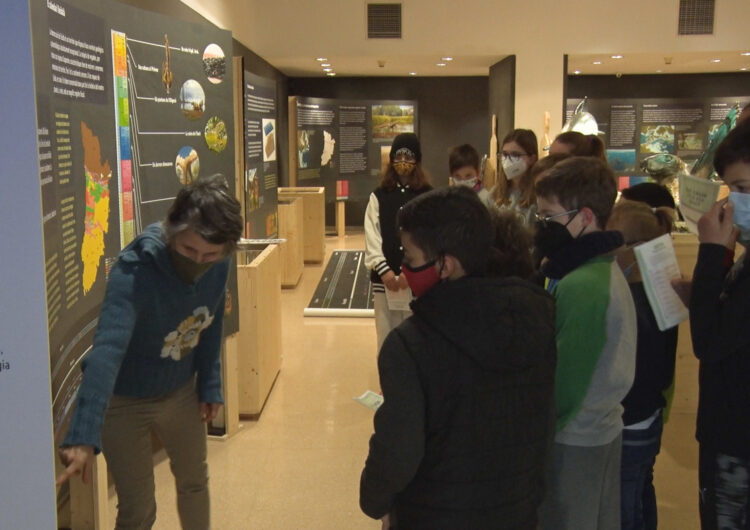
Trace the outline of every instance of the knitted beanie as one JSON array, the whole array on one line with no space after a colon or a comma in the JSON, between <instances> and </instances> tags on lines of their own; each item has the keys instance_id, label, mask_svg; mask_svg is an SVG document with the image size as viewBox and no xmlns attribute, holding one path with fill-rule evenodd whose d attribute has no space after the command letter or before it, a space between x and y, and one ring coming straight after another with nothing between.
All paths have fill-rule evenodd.
<instances>
[{"instance_id":1,"label":"knitted beanie","mask_svg":"<svg viewBox=\"0 0 750 530\"><path fill-rule=\"evenodd\" d=\"M408 154L413 156L417 162L420 162L422 157L420 143L418 137L413 133L402 133L395 137L392 144L390 154L390 159L392 163L398 152L404 150L410 151Z\"/></svg>"}]
</instances>

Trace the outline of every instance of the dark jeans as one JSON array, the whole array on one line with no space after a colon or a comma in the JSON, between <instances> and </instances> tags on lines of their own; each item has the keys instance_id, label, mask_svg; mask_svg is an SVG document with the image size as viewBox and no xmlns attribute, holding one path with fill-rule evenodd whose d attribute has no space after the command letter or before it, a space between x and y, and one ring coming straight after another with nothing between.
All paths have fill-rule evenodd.
<instances>
[{"instance_id":1,"label":"dark jeans","mask_svg":"<svg viewBox=\"0 0 750 530\"><path fill-rule=\"evenodd\" d=\"M699 456L699 503L702 530L750 530L750 523L749 509L750 505L750 459L735 457L719 453L701 445Z\"/></svg>"},{"instance_id":2,"label":"dark jeans","mask_svg":"<svg viewBox=\"0 0 750 530\"><path fill-rule=\"evenodd\" d=\"M655 491L653 484L653 469L656 456L660 450L663 422L661 412L647 429L639 430L623 429L621 480L621 530L655 530L657 526L657 511Z\"/></svg>"}]
</instances>

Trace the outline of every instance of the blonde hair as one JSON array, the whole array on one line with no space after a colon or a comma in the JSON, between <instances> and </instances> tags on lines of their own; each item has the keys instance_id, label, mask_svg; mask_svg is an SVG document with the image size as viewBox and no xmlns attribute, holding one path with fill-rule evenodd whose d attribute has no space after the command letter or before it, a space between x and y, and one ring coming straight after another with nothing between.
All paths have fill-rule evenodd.
<instances>
[{"instance_id":1,"label":"blonde hair","mask_svg":"<svg viewBox=\"0 0 750 530\"><path fill-rule=\"evenodd\" d=\"M666 207L652 208L647 204L642 202L626 200L620 200L613 208L606 226L607 230L616 230L622 233L626 244L630 245L651 240L672 231L675 215L675 211L671 208Z\"/></svg>"}]
</instances>

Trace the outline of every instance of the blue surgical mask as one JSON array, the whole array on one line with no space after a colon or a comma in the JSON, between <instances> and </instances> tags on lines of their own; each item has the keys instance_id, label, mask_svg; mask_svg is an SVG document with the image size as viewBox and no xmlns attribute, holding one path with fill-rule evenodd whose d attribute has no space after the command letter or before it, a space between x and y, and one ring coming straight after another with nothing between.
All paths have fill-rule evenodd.
<instances>
[{"instance_id":1,"label":"blue surgical mask","mask_svg":"<svg viewBox=\"0 0 750 530\"><path fill-rule=\"evenodd\" d=\"M750 193L730 192L729 199L732 203L734 207L733 222L741 232L738 238L739 243L746 247L750 246Z\"/></svg>"}]
</instances>

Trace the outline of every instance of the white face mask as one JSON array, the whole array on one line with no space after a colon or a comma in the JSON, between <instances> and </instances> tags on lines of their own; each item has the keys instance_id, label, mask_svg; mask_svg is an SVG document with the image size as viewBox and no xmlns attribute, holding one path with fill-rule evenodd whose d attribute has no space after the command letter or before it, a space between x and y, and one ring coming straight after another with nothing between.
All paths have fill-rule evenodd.
<instances>
[{"instance_id":1,"label":"white face mask","mask_svg":"<svg viewBox=\"0 0 750 530\"><path fill-rule=\"evenodd\" d=\"M478 178L476 177L464 180L458 179L451 177L454 186L464 186L472 189L476 186L478 182Z\"/></svg>"},{"instance_id":2,"label":"white face mask","mask_svg":"<svg viewBox=\"0 0 750 530\"><path fill-rule=\"evenodd\" d=\"M503 170L505 174L508 179L513 180L519 177L524 174L528 170L528 166L526 162L521 156L517 160L513 161L509 158L502 159L502 164Z\"/></svg>"},{"instance_id":3,"label":"white face mask","mask_svg":"<svg viewBox=\"0 0 750 530\"><path fill-rule=\"evenodd\" d=\"M750 194L738 192L730 192L729 199L732 203L734 207L733 222L740 230L740 234L738 238L739 243L746 247L750 246Z\"/></svg>"}]
</instances>

